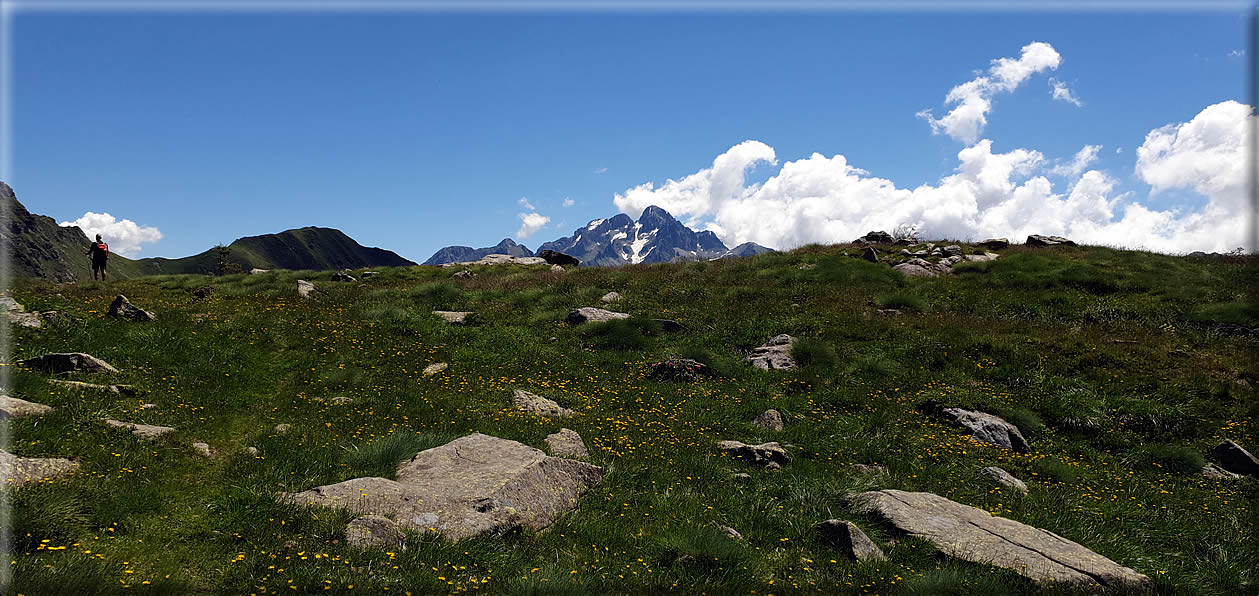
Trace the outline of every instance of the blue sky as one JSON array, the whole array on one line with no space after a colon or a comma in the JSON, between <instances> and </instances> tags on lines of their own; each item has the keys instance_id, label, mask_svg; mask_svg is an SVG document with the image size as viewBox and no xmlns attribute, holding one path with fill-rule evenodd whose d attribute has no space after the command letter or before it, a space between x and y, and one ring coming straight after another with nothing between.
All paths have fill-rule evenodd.
<instances>
[{"instance_id":1,"label":"blue sky","mask_svg":"<svg viewBox=\"0 0 1259 596\"><path fill-rule=\"evenodd\" d=\"M912 221L948 237L979 234L1019 237L1029 228L1164 250L1226 249L1237 229L1213 230L1185 219L1194 211L1238 205L1225 164L1202 167L1206 159L1228 159L1231 135L1206 137L1220 149L1198 155L1196 131L1239 126L1238 110L1203 111L1222 102L1245 102L1245 17L1237 13L1022 13L594 14L18 13L13 23L13 171L8 180L30 211L73 222L88 212L111 214L93 224L114 234L131 256L187 256L236 238L310 225L339 228L365 245L384 247L419 262L444 245L488 246L509 235L534 248L593 219L658 203L695 226L716 230L729 244L750 239L781 249L805 241L848 241L867 230ZM1061 60L992 95L980 139L959 139L934 129L922 111L940 119L952 109L945 95L1036 41L1048 44ZM959 173L959 151L990 140L977 168L1000 174L999 156L1022 150L1038 153L996 190L940 180ZM841 190L864 175L821 169L773 184L814 189L757 192L758 188L817 152L894 185L876 192ZM1188 124L1201 114L1200 127L1169 130L1162 156L1139 173L1136 151L1156 128ZM1065 200L1075 187L1096 189L1105 208L1074 202L1031 216L1050 196ZM749 139L772 149L772 161L760 147L725 175L713 161ZM1086 145L1100 146L1085 173L1064 166ZM979 203L981 213L941 215L940 202ZM521 239L522 215L535 212L548 223ZM1065 85L1081 105L1052 98L1053 80ZM109 221L124 219L161 232L156 236ZM1024 216L984 214L1002 204ZM760 227L767 213L791 215ZM1025 182L1040 175L1050 190ZM663 188L691 176L689 187ZM956 197L963 185L979 198ZM939 190L906 195L923 184Z\"/></svg>"}]
</instances>

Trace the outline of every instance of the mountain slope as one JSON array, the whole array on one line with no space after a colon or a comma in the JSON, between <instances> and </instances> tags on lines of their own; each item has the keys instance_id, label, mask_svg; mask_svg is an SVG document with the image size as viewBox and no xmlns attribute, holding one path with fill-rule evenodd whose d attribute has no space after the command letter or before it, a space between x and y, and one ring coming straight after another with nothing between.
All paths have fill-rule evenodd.
<instances>
[{"instance_id":1,"label":"mountain slope","mask_svg":"<svg viewBox=\"0 0 1259 596\"><path fill-rule=\"evenodd\" d=\"M573 235L540 245L539 251L549 249L565 253L581 259L582 265L603 266L644 263L657 263L714 258L726 254L727 248L711 231L695 232L676 220L665 210L656 206L649 206L636 222L623 213L612 218L593 220L583 228L578 228Z\"/></svg>"},{"instance_id":2,"label":"mountain slope","mask_svg":"<svg viewBox=\"0 0 1259 596\"><path fill-rule=\"evenodd\" d=\"M497 246L476 249L466 246L448 246L439 250L423 263L423 265L439 265L453 262L476 261L490 254L505 254L520 257L534 256L533 252L524 245L519 245L509 238L504 238Z\"/></svg>"}]
</instances>

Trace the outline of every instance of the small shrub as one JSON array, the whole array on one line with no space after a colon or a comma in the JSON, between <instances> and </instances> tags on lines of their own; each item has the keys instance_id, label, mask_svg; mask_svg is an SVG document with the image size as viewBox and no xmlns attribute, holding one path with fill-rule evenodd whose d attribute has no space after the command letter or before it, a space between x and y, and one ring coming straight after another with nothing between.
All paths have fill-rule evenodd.
<instances>
[{"instance_id":1,"label":"small shrub","mask_svg":"<svg viewBox=\"0 0 1259 596\"><path fill-rule=\"evenodd\" d=\"M619 319L598 323L589 324L584 331L587 337L592 340L596 348L628 351L643 349L647 343L645 336L656 333L659 328L658 324L648 319L633 317L627 319Z\"/></svg>"},{"instance_id":2,"label":"small shrub","mask_svg":"<svg viewBox=\"0 0 1259 596\"><path fill-rule=\"evenodd\" d=\"M792 358L802 367L806 366L829 367L835 364L837 357L833 348L828 344L820 340L812 338L800 338L793 343L791 351Z\"/></svg>"},{"instance_id":3,"label":"small shrub","mask_svg":"<svg viewBox=\"0 0 1259 596\"><path fill-rule=\"evenodd\" d=\"M1018 427L1020 431L1026 434L1038 434L1045 430L1046 426L1040 417L1033 411L1023 408L1018 408L1009 412L1005 417L1006 420Z\"/></svg>"},{"instance_id":4,"label":"small shrub","mask_svg":"<svg viewBox=\"0 0 1259 596\"><path fill-rule=\"evenodd\" d=\"M1079 468L1055 458L1046 458L1035 461L1032 465L1032 474L1040 479L1056 483L1070 483L1079 479L1080 475Z\"/></svg>"},{"instance_id":5,"label":"small shrub","mask_svg":"<svg viewBox=\"0 0 1259 596\"><path fill-rule=\"evenodd\" d=\"M451 284L443 282L429 282L420 285L412 290L412 297L417 301L425 304L434 310L453 310L465 297L464 292Z\"/></svg>"},{"instance_id":6,"label":"small shrub","mask_svg":"<svg viewBox=\"0 0 1259 596\"><path fill-rule=\"evenodd\" d=\"M887 377L892 376L901 370L900 364L894 360L882 354L867 354L860 356L855 360L854 365L855 370L866 376L877 377Z\"/></svg>"},{"instance_id":7,"label":"small shrub","mask_svg":"<svg viewBox=\"0 0 1259 596\"><path fill-rule=\"evenodd\" d=\"M1138 467L1147 467L1164 470L1176 474L1192 474L1200 472L1206 464L1204 456L1194 449L1184 446L1154 445L1138 450L1130 459L1132 464Z\"/></svg>"},{"instance_id":8,"label":"small shrub","mask_svg":"<svg viewBox=\"0 0 1259 596\"><path fill-rule=\"evenodd\" d=\"M875 303L881 308L892 308L896 309L918 311L920 312L926 309L926 301L921 297L906 293L894 293L875 297Z\"/></svg>"}]
</instances>

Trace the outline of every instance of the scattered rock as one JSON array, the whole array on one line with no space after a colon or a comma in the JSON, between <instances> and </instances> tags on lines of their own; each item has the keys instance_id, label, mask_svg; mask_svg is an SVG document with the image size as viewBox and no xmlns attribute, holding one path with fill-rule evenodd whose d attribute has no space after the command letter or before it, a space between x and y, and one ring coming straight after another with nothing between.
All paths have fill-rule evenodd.
<instances>
[{"instance_id":1,"label":"scattered rock","mask_svg":"<svg viewBox=\"0 0 1259 596\"><path fill-rule=\"evenodd\" d=\"M668 319L652 319L652 321L659 325L661 330L667 333L681 332L687 330L686 326L676 321Z\"/></svg>"},{"instance_id":2,"label":"scattered rock","mask_svg":"<svg viewBox=\"0 0 1259 596\"><path fill-rule=\"evenodd\" d=\"M730 538L736 540L741 540L744 538L738 531L731 527L722 525L716 526L722 531Z\"/></svg>"},{"instance_id":3,"label":"scattered rock","mask_svg":"<svg viewBox=\"0 0 1259 596\"><path fill-rule=\"evenodd\" d=\"M343 270L335 273L331 276L331 281L338 282L358 282L357 278L353 277L347 270Z\"/></svg>"},{"instance_id":4,"label":"scattered rock","mask_svg":"<svg viewBox=\"0 0 1259 596\"><path fill-rule=\"evenodd\" d=\"M910 277L923 276L936 276L951 273L951 269L948 265L933 263L920 258L914 258L902 263L898 264L892 267L893 270L899 271L905 275Z\"/></svg>"},{"instance_id":5,"label":"scattered rock","mask_svg":"<svg viewBox=\"0 0 1259 596\"><path fill-rule=\"evenodd\" d=\"M443 362L435 363L426 366L423 370L423 376L429 376L434 375L448 368L448 364Z\"/></svg>"},{"instance_id":6,"label":"scattered rock","mask_svg":"<svg viewBox=\"0 0 1259 596\"><path fill-rule=\"evenodd\" d=\"M620 301L622 297L618 292L612 291L602 296L600 300L605 303L611 303Z\"/></svg>"},{"instance_id":7,"label":"scattered rock","mask_svg":"<svg viewBox=\"0 0 1259 596\"><path fill-rule=\"evenodd\" d=\"M988 239L978 243L977 246L991 250L1001 250L1009 247L1009 241L1005 238L996 238L994 239Z\"/></svg>"},{"instance_id":8,"label":"scattered rock","mask_svg":"<svg viewBox=\"0 0 1259 596\"><path fill-rule=\"evenodd\" d=\"M563 407L554 401L517 388L513 393L513 401L517 409L548 417L570 417L575 413L571 410Z\"/></svg>"},{"instance_id":9,"label":"scattered rock","mask_svg":"<svg viewBox=\"0 0 1259 596\"><path fill-rule=\"evenodd\" d=\"M330 399L328 404L335 405L345 405L349 404L353 402L353 398L345 396L338 396Z\"/></svg>"},{"instance_id":10,"label":"scattered rock","mask_svg":"<svg viewBox=\"0 0 1259 596\"><path fill-rule=\"evenodd\" d=\"M877 309L876 311L878 315L885 316L896 317L900 316L904 313L897 309Z\"/></svg>"},{"instance_id":11,"label":"scattered rock","mask_svg":"<svg viewBox=\"0 0 1259 596\"><path fill-rule=\"evenodd\" d=\"M4 395L0 395L0 419L18 418L28 416L43 416L54 409L49 406L28 401Z\"/></svg>"},{"instance_id":12,"label":"scattered rock","mask_svg":"<svg viewBox=\"0 0 1259 596\"><path fill-rule=\"evenodd\" d=\"M26 484L64 476L72 472L77 468L78 464L70 459L58 458L28 457L21 457L0 449L0 479L8 488L15 489L19 488Z\"/></svg>"},{"instance_id":13,"label":"scattered rock","mask_svg":"<svg viewBox=\"0 0 1259 596\"><path fill-rule=\"evenodd\" d=\"M372 277L379 275L379 272L375 271L366 271L361 274L361 278L365 280Z\"/></svg>"},{"instance_id":14,"label":"scattered rock","mask_svg":"<svg viewBox=\"0 0 1259 596\"><path fill-rule=\"evenodd\" d=\"M867 261L874 263L878 263L879 259L877 251L872 247L866 247L863 252L861 258Z\"/></svg>"},{"instance_id":15,"label":"scattered rock","mask_svg":"<svg viewBox=\"0 0 1259 596\"><path fill-rule=\"evenodd\" d=\"M1259 476L1259 459L1232 440L1226 440L1212 449L1212 455L1220 461L1220 466L1230 472L1254 476Z\"/></svg>"},{"instance_id":16,"label":"scattered rock","mask_svg":"<svg viewBox=\"0 0 1259 596\"><path fill-rule=\"evenodd\" d=\"M950 257L959 257L963 255L963 250L961 246L957 245L947 245L940 249L943 254Z\"/></svg>"},{"instance_id":17,"label":"scattered rock","mask_svg":"<svg viewBox=\"0 0 1259 596\"><path fill-rule=\"evenodd\" d=\"M1025 483L1000 467L990 466L979 470L980 474L994 481L1003 486L1014 490L1022 494L1027 494L1028 488Z\"/></svg>"},{"instance_id":18,"label":"scattered rock","mask_svg":"<svg viewBox=\"0 0 1259 596\"><path fill-rule=\"evenodd\" d=\"M19 365L53 374L62 374L74 372L92 373L119 372L116 368L93 356L83 353L49 353L41 356L19 361Z\"/></svg>"},{"instance_id":19,"label":"scattered rock","mask_svg":"<svg viewBox=\"0 0 1259 596\"><path fill-rule=\"evenodd\" d=\"M103 421L111 427L129 430L135 435L144 440L153 440L163 435L176 431L171 427L141 424L125 422L111 419L106 419Z\"/></svg>"},{"instance_id":20,"label":"scattered rock","mask_svg":"<svg viewBox=\"0 0 1259 596\"><path fill-rule=\"evenodd\" d=\"M817 265L813 263L803 263L799 265L798 264L797 269L802 270L810 270L815 269Z\"/></svg>"},{"instance_id":21,"label":"scattered rock","mask_svg":"<svg viewBox=\"0 0 1259 596\"><path fill-rule=\"evenodd\" d=\"M1059 245L1070 246L1076 246L1074 242L1066 238L1058 236L1028 235L1026 242L1026 246L1039 247L1055 246Z\"/></svg>"},{"instance_id":22,"label":"scattered rock","mask_svg":"<svg viewBox=\"0 0 1259 596\"><path fill-rule=\"evenodd\" d=\"M881 490L859 494L855 500L860 507L878 514L900 530L927 540L948 555L965 560L1007 568L1039 582L1053 582L1059 586L1090 586L1100 584L1110 588L1149 589L1152 585L1148 577L1116 563L1076 543L1050 532L1009 519L990 515L987 511L961 504L931 493Z\"/></svg>"},{"instance_id":23,"label":"scattered rock","mask_svg":"<svg viewBox=\"0 0 1259 596\"><path fill-rule=\"evenodd\" d=\"M468 317L475 313L463 311L447 311L433 310L432 314L437 315L448 323L455 325L465 325L468 321Z\"/></svg>"},{"instance_id":24,"label":"scattered rock","mask_svg":"<svg viewBox=\"0 0 1259 596\"><path fill-rule=\"evenodd\" d=\"M368 515L354 519L348 523L345 531L347 544L356 547L370 547L403 548L405 543L405 535L398 523L391 519L378 515Z\"/></svg>"},{"instance_id":25,"label":"scattered rock","mask_svg":"<svg viewBox=\"0 0 1259 596\"><path fill-rule=\"evenodd\" d=\"M782 416L776 409L769 409L756 417L752 422L753 425L769 430L778 431L782 431L784 427Z\"/></svg>"},{"instance_id":26,"label":"scattered rock","mask_svg":"<svg viewBox=\"0 0 1259 596\"><path fill-rule=\"evenodd\" d=\"M146 403L141 406L141 409L145 410L157 408L157 404L150 403Z\"/></svg>"},{"instance_id":27,"label":"scattered rock","mask_svg":"<svg viewBox=\"0 0 1259 596\"><path fill-rule=\"evenodd\" d=\"M395 481L379 478L359 478L298 493L280 495L280 500L294 504L331 506L390 518L406 529L437 532L450 541L477 536L498 536L522 526L540 531L577 506L579 497L601 480L603 469L583 462L546 456L542 451L514 441L474 433L441 446L424 451L399 466Z\"/></svg>"},{"instance_id":28,"label":"scattered rock","mask_svg":"<svg viewBox=\"0 0 1259 596\"><path fill-rule=\"evenodd\" d=\"M648 378L672 381L693 381L698 380L700 376L716 376L713 370L706 365L695 360L679 358L654 363L649 366Z\"/></svg>"},{"instance_id":29,"label":"scattered rock","mask_svg":"<svg viewBox=\"0 0 1259 596\"><path fill-rule=\"evenodd\" d=\"M946 408L942 411L958 423L972 431L972 438L995 445L1004 449L1010 449L1022 453L1028 453L1030 449L1025 439L1017 427L994 415L986 413L955 408Z\"/></svg>"},{"instance_id":30,"label":"scattered rock","mask_svg":"<svg viewBox=\"0 0 1259 596\"><path fill-rule=\"evenodd\" d=\"M1244 476L1226 470L1213 463L1209 463L1201 469L1201 475L1207 479L1216 480L1225 480L1241 478Z\"/></svg>"},{"instance_id":31,"label":"scattered rock","mask_svg":"<svg viewBox=\"0 0 1259 596\"><path fill-rule=\"evenodd\" d=\"M250 454L252 456L258 456L259 452L257 448L252 446L250 446L246 448L246 452Z\"/></svg>"},{"instance_id":32,"label":"scattered rock","mask_svg":"<svg viewBox=\"0 0 1259 596\"><path fill-rule=\"evenodd\" d=\"M780 466L789 462L790 458L786 451L776 442L770 442L757 445L748 445L738 441L725 440L718 442L718 448L735 457L747 460L751 463L768 467L772 464L776 466Z\"/></svg>"},{"instance_id":33,"label":"scattered rock","mask_svg":"<svg viewBox=\"0 0 1259 596\"><path fill-rule=\"evenodd\" d=\"M308 298L317 291L314 284L305 280L297 280L297 292L299 297L304 298Z\"/></svg>"},{"instance_id":34,"label":"scattered rock","mask_svg":"<svg viewBox=\"0 0 1259 596\"><path fill-rule=\"evenodd\" d=\"M478 277L478 274L468 270L462 270L454 273L452 277L462 279L472 279Z\"/></svg>"},{"instance_id":35,"label":"scattered rock","mask_svg":"<svg viewBox=\"0 0 1259 596\"><path fill-rule=\"evenodd\" d=\"M580 260L570 255L549 249L537 252L536 257L543 259L547 263L554 265L561 265L576 266L580 265Z\"/></svg>"},{"instance_id":36,"label":"scattered rock","mask_svg":"<svg viewBox=\"0 0 1259 596\"><path fill-rule=\"evenodd\" d=\"M200 455L208 458L213 456L213 452L208 444L203 442L197 442L192 444L192 448Z\"/></svg>"},{"instance_id":37,"label":"scattered rock","mask_svg":"<svg viewBox=\"0 0 1259 596\"><path fill-rule=\"evenodd\" d=\"M83 390L101 390L110 392L128 397L137 397L143 395L144 391L133 386L116 384L112 385L107 385L68 380L54 379L49 379L52 383L72 389Z\"/></svg>"},{"instance_id":38,"label":"scattered rock","mask_svg":"<svg viewBox=\"0 0 1259 596\"><path fill-rule=\"evenodd\" d=\"M895 242L895 238L890 234L884 231L872 231L854 241L854 243L861 244L891 244Z\"/></svg>"},{"instance_id":39,"label":"scattered rock","mask_svg":"<svg viewBox=\"0 0 1259 596\"><path fill-rule=\"evenodd\" d=\"M791 350L796 338L786 334L780 334L770 339L766 344L752 349L745 360L749 362L755 367L766 370L791 369L796 368L797 364L791 356Z\"/></svg>"},{"instance_id":40,"label":"scattered rock","mask_svg":"<svg viewBox=\"0 0 1259 596\"><path fill-rule=\"evenodd\" d=\"M266 269L256 268L252 268L249 273L251 275L257 275L267 273L271 270Z\"/></svg>"},{"instance_id":41,"label":"scattered rock","mask_svg":"<svg viewBox=\"0 0 1259 596\"><path fill-rule=\"evenodd\" d=\"M750 474L744 473L735 473L731 478L737 481L748 481L752 478Z\"/></svg>"},{"instance_id":42,"label":"scattered rock","mask_svg":"<svg viewBox=\"0 0 1259 596\"><path fill-rule=\"evenodd\" d=\"M830 519L816 524L815 529L824 543L839 549L851 559L857 561L886 560L886 556L860 528L849 521L834 519Z\"/></svg>"},{"instance_id":43,"label":"scattered rock","mask_svg":"<svg viewBox=\"0 0 1259 596\"><path fill-rule=\"evenodd\" d=\"M214 286L203 286L199 287L192 291L192 295L197 298L203 299L211 295L216 289Z\"/></svg>"},{"instance_id":44,"label":"scattered rock","mask_svg":"<svg viewBox=\"0 0 1259 596\"><path fill-rule=\"evenodd\" d=\"M624 313L620 313L592 307L583 307L572 311L567 315L566 320L569 324L576 325L582 324L588 322L604 322L616 319L627 319L631 315Z\"/></svg>"},{"instance_id":45,"label":"scattered rock","mask_svg":"<svg viewBox=\"0 0 1259 596\"><path fill-rule=\"evenodd\" d=\"M547 436L545 440L548 449L553 456L569 458L588 459L589 454L580 435L575 431L562 427L559 432Z\"/></svg>"},{"instance_id":46,"label":"scattered rock","mask_svg":"<svg viewBox=\"0 0 1259 596\"><path fill-rule=\"evenodd\" d=\"M851 468L861 473L877 475L889 475L888 469L885 466L879 465L855 464Z\"/></svg>"},{"instance_id":47,"label":"scattered rock","mask_svg":"<svg viewBox=\"0 0 1259 596\"><path fill-rule=\"evenodd\" d=\"M964 255L964 259L967 261L976 262L980 262L996 260L999 256L997 253L987 252L981 255L979 254Z\"/></svg>"},{"instance_id":48,"label":"scattered rock","mask_svg":"<svg viewBox=\"0 0 1259 596\"><path fill-rule=\"evenodd\" d=\"M563 266L559 265L552 265L550 269L551 273L565 273L566 271Z\"/></svg>"},{"instance_id":49,"label":"scattered rock","mask_svg":"<svg viewBox=\"0 0 1259 596\"><path fill-rule=\"evenodd\" d=\"M288 432L292 427L289 423L279 423L274 428L274 432L281 434Z\"/></svg>"}]
</instances>

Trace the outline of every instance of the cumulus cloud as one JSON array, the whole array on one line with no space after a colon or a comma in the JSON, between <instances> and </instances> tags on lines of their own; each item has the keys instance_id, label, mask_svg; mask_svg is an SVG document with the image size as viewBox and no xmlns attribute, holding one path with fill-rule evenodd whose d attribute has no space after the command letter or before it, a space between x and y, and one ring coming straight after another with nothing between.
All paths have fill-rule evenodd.
<instances>
[{"instance_id":1,"label":"cumulus cloud","mask_svg":"<svg viewBox=\"0 0 1259 596\"><path fill-rule=\"evenodd\" d=\"M997 93L1013 91L1029 77L1039 72L1056 69L1061 61L1061 56L1049 43L1033 42L1022 48L1019 59L1006 57L993 60L987 73L953 88L946 97L945 105L956 105L948 114L938 119L934 118L930 109L919 112L917 116L926 120L930 125L934 134L944 133L957 140L970 144L977 140L987 122L986 118L992 107L992 97Z\"/></svg>"},{"instance_id":2,"label":"cumulus cloud","mask_svg":"<svg viewBox=\"0 0 1259 596\"><path fill-rule=\"evenodd\" d=\"M551 219L536 212L531 213L519 213L518 216L522 223L520 228L516 234L517 240L524 240L537 231L545 226Z\"/></svg>"},{"instance_id":3,"label":"cumulus cloud","mask_svg":"<svg viewBox=\"0 0 1259 596\"><path fill-rule=\"evenodd\" d=\"M64 221L59 223L60 226L78 226L91 240L98 234L102 235L104 241L109 245L110 251L128 257L136 256L140 252L142 244L155 243L162 239L162 234L156 227L142 226L129 219L118 220L109 213L97 213L89 211L74 221Z\"/></svg>"},{"instance_id":4,"label":"cumulus cloud","mask_svg":"<svg viewBox=\"0 0 1259 596\"><path fill-rule=\"evenodd\" d=\"M1087 145L1066 164L1049 161L1038 151L1020 148L998 153L987 138L959 151L956 170L934 183L906 189L850 164L842 154L829 157L816 153L807 158L786 162L762 184L746 185L746 170L760 163L776 164L774 149L758 141L744 141L716 158L712 166L657 187L648 182L614 196L616 207L635 217L648 205L659 205L681 219L714 232L729 246L748 241L786 250L810 242L847 242L871 230L890 230L899 224L916 225L932 238L971 239L1006 237L1018 241L1030 234L1061 234L1080 242L1169 252L1224 251L1248 244L1245 218L1236 216L1244 210L1245 129L1249 106L1230 101L1208 107L1189 121L1152 130L1138 152L1136 173L1155 193L1180 187L1199 193L1206 200L1202 207L1156 210L1136 200L1133 193L1116 193L1118 181L1103 171L1088 169L1101 147ZM1056 171L1072 174L1066 186L1057 187L1045 176Z\"/></svg>"},{"instance_id":5,"label":"cumulus cloud","mask_svg":"<svg viewBox=\"0 0 1259 596\"><path fill-rule=\"evenodd\" d=\"M522 208L531 211L536 211L536 209L529 201L526 197L521 197L518 201L518 205Z\"/></svg>"},{"instance_id":6,"label":"cumulus cloud","mask_svg":"<svg viewBox=\"0 0 1259 596\"><path fill-rule=\"evenodd\" d=\"M1073 93L1065 83L1056 79L1052 78L1049 81L1052 91L1052 98L1055 100L1070 103L1078 107L1082 106L1081 102Z\"/></svg>"},{"instance_id":7,"label":"cumulus cloud","mask_svg":"<svg viewBox=\"0 0 1259 596\"><path fill-rule=\"evenodd\" d=\"M1078 152L1077 152L1070 162L1057 164L1049 170L1050 173L1074 178L1084 172L1087 167L1096 161L1099 152L1102 147L1099 145L1086 145Z\"/></svg>"},{"instance_id":8,"label":"cumulus cloud","mask_svg":"<svg viewBox=\"0 0 1259 596\"><path fill-rule=\"evenodd\" d=\"M575 203L571 198L567 197L564 198L562 202L562 207L566 207L565 208L573 206Z\"/></svg>"}]
</instances>

